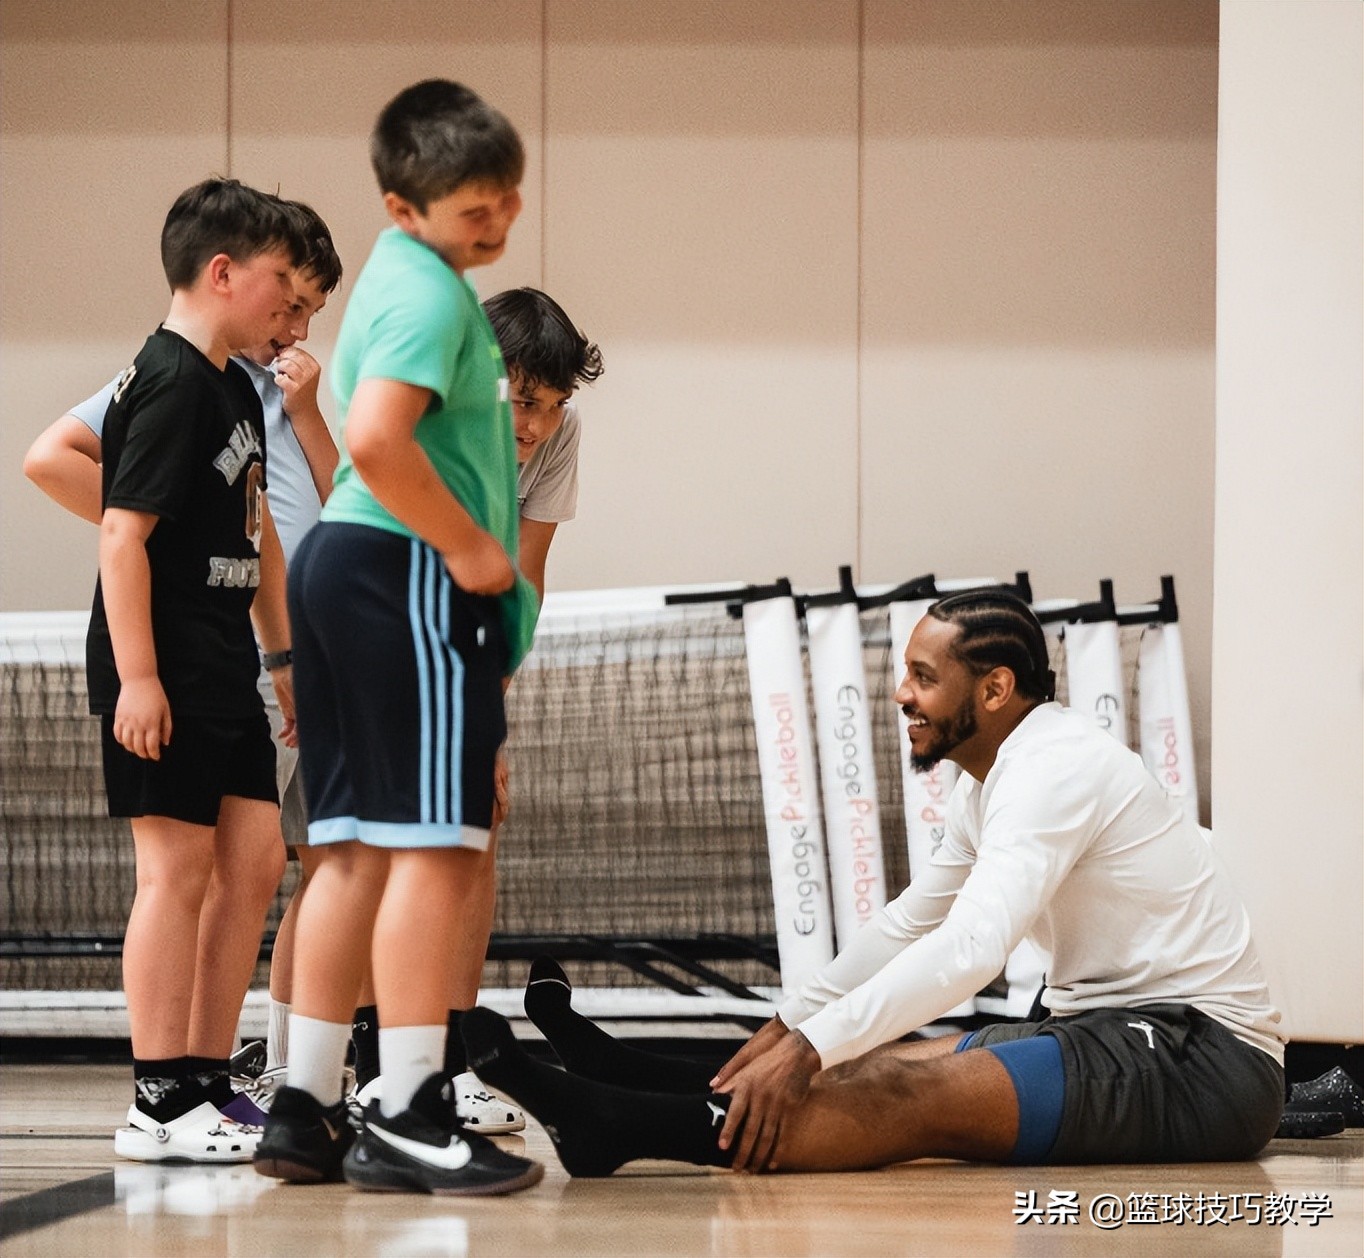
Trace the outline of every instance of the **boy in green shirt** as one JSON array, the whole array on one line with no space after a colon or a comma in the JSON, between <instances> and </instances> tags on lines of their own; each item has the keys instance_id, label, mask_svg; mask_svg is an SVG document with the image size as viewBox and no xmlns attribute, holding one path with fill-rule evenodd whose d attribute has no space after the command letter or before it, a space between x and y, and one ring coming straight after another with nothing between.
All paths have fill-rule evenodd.
<instances>
[{"instance_id":1,"label":"boy in green shirt","mask_svg":"<svg viewBox=\"0 0 1364 1258\"><path fill-rule=\"evenodd\" d=\"M502 685L529 648L539 604L510 558L518 552L517 466L506 369L495 337L463 272L497 260L519 211L524 155L518 135L503 116L461 85L434 79L408 88L384 108L371 139L371 156L390 219L352 293L333 360L333 388L342 416L343 458L320 524L300 544L289 580L301 762L309 813L309 840L321 857L299 914L287 1085L277 1093L255 1160L260 1173L299 1182L344 1178L362 1188L466 1194L510 1192L539 1182L542 1166L507 1154L458 1124L443 1067L451 980L461 919L470 911L474 874L494 821L494 760L505 735ZM341 1075L365 960L371 957L380 1018L384 1097L366 1107L361 1133L350 1148Z\"/></svg>"}]
</instances>

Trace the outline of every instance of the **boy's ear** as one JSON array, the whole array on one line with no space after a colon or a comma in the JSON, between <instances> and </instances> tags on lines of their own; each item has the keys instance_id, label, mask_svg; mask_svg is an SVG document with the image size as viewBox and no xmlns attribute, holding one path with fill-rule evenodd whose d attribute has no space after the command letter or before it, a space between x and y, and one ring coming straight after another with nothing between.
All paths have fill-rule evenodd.
<instances>
[{"instance_id":1,"label":"boy's ear","mask_svg":"<svg viewBox=\"0 0 1364 1258\"><path fill-rule=\"evenodd\" d=\"M213 256L205 266L203 274L209 287L216 291L224 290L230 286L230 272L233 264L230 256L225 253L220 253Z\"/></svg>"},{"instance_id":2,"label":"boy's ear","mask_svg":"<svg viewBox=\"0 0 1364 1258\"><path fill-rule=\"evenodd\" d=\"M412 203L395 192L389 191L383 194L383 203L387 212L394 223L404 230L410 230L419 214L415 207Z\"/></svg>"}]
</instances>

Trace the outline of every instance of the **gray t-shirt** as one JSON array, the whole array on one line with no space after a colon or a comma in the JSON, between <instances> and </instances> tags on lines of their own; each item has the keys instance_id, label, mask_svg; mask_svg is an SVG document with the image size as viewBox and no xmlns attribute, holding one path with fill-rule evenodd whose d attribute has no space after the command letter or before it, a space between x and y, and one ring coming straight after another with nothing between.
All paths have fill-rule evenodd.
<instances>
[{"instance_id":1,"label":"gray t-shirt","mask_svg":"<svg viewBox=\"0 0 1364 1258\"><path fill-rule=\"evenodd\" d=\"M264 413L266 445L269 462L269 502L287 565L303 536L317 521L321 505L311 471L294 430L283 408L283 393L275 383L274 372L238 355L232 359L246 370L261 400ZM102 439L104 419L117 381L112 381L103 389L68 411Z\"/></svg>"},{"instance_id":2,"label":"gray t-shirt","mask_svg":"<svg viewBox=\"0 0 1364 1258\"><path fill-rule=\"evenodd\" d=\"M580 434L580 423L575 404L569 401L565 407L563 420L556 432L537 449L529 460L518 468L518 499L521 517L545 523L561 523L575 518L578 487L577 469Z\"/></svg>"},{"instance_id":3,"label":"gray t-shirt","mask_svg":"<svg viewBox=\"0 0 1364 1258\"><path fill-rule=\"evenodd\" d=\"M283 408L283 394L274 381L272 371L240 356L234 359L246 369L262 401L270 470L269 500L287 565L304 533L317 521L321 505L305 455ZM578 486L577 467L581 423L574 403L568 402L560 427L518 470L518 504L522 517L546 523L564 523L575 518ZM116 381L68 411L100 437L104 419Z\"/></svg>"}]
</instances>

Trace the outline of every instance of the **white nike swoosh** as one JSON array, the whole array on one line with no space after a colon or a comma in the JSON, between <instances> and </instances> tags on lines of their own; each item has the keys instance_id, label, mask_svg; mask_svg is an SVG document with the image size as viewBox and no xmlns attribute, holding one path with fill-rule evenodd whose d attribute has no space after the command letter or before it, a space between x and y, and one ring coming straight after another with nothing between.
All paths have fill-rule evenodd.
<instances>
[{"instance_id":1,"label":"white nike swoosh","mask_svg":"<svg viewBox=\"0 0 1364 1258\"><path fill-rule=\"evenodd\" d=\"M706 1104L711 1111L713 1116L712 1121L712 1127L719 1126L727 1114L723 1108L712 1102L707 1101Z\"/></svg>"},{"instance_id":2,"label":"white nike swoosh","mask_svg":"<svg viewBox=\"0 0 1364 1258\"><path fill-rule=\"evenodd\" d=\"M367 1128L370 1134L381 1139L397 1150L415 1159L440 1169L457 1170L467 1165L473 1156L470 1145L457 1136L452 1135L446 1146L440 1147L403 1137L385 1130L380 1126L372 1124Z\"/></svg>"}]
</instances>

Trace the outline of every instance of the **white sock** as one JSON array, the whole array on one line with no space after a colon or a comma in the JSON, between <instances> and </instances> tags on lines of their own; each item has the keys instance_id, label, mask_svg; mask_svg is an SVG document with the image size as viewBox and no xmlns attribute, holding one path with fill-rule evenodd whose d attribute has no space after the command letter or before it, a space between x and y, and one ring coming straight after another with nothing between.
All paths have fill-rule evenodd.
<instances>
[{"instance_id":1,"label":"white sock","mask_svg":"<svg viewBox=\"0 0 1364 1258\"><path fill-rule=\"evenodd\" d=\"M273 1069L285 1064L288 1050L288 1023L292 1005L270 999L268 1019L266 1069Z\"/></svg>"},{"instance_id":2,"label":"white sock","mask_svg":"<svg viewBox=\"0 0 1364 1258\"><path fill-rule=\"evenodd\" d=\"M287 1086L303 1089L325 1106L336 1105L342 1098L343 1074L347 1049L350 1041L351 1027L349 1022L332 1023L291 1013L289 1021L288 1037L292 1050L289 1054L286 1077Z\"/></svg>"},{"instance_id":3,"label":"white sock","mask_svg":"<svg viewBox=\"0 0 1364 1258\"><path fill-rule=\"evenodd\" d=\"M381 1112L385 1117L392 1117L408 1108L415 1093L430 1075L443 1069L446 1025L388 1028L381 1024L379 1032L380 1064L383 1080Z\"/></svg>"}]
</instances>

